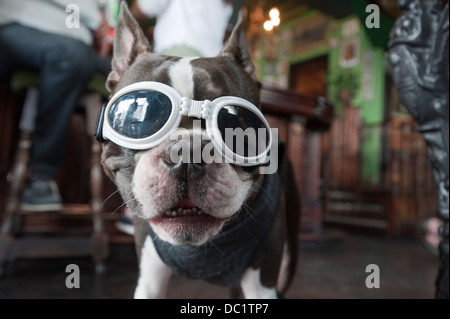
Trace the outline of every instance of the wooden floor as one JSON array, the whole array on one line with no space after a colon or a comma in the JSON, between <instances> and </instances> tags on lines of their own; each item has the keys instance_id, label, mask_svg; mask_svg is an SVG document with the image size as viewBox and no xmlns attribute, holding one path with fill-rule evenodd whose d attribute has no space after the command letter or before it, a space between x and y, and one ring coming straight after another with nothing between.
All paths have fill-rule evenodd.
<instances>
[{"instance_id":1,"label":"wooden floor","mask_svg":"<svg viewBox=\"0 0 450 319\"><path fill-rule=\"evenodd\" d=\"M377 236L370 236L353 233L342 233L345 235L333 241L316 244L301 244L298 270L294 282L286 297L290 299L301 298L311 299L388 298L428 299L433 297L435 280L438 264L438 258L425 249L422 243L415 239L388 239ZM136 280L137 266L133 244L114 244L111 248L111 254L107 261L107 272L102 276L96 276L91 258L37 259L25 259L16 261L13 267L9 267L7 275L0 279L0 299L23 298L56 298L61 299L72 298L115 298L120 299L132 297ZM171 281L168 294L169 298L228 298L230 291L226 288L213 286L199 281L192 281L175 277ZM68 264L77 264L80 269L80 288L68 289L65 284L68 274L65 270ZM365 271L368 264L377 264L380 269L380 288L368 289L365 284L368 275Z\"/></svg>"}]
</instances>

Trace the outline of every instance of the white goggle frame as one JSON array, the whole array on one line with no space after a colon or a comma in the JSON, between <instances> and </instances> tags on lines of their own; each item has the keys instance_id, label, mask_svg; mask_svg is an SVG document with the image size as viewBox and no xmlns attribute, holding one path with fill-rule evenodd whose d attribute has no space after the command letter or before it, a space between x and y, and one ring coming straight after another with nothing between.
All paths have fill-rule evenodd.
<instances>
[{"instance_id":1,"label":"white goggle frame","mask_svg":"<svg viewBox=\"0 0 450 319\"><path fill-rule=\"evenodd\" d=\"M220 97L212 101L207 100L201 101L193 100L187 97L183 97L173 88L163 83L146 81L148 82L138 82L125 87L115 93L107 105L99 120L101 139L105 140L109 140L123 147L135 150L143 150L150 149L162 143L178 128L183 116L198 118L206 120L206 133L216 150L219 150L223 155L225 162L236 164L242 166L252 166L266 163L268 159L269 151L272 145L272 133L269 125L262 113L255 105L248 101L239 97L227 96ZM159 131L149 137L139 138L131 138L116 132L110 124L108 118L109 111L116 101L127 94L138 91L154 91L161 92L169 98L172 104L172 110L168 120ZM244 108L256 115L266 128L269 141L266 145L266 150L255 156L247 157L234 153L226 144L217 126L217 118L220 110L227 106L235 106Z\"/></svg>"}]
</instances>

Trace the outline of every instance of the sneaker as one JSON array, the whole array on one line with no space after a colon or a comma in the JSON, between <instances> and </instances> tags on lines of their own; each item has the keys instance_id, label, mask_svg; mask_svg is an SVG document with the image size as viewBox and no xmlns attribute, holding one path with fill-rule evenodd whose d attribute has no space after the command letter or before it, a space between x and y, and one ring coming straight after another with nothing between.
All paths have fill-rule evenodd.
<instances>
[{"instance_id":1,"label":"sneaker","mask_svg":"<svg viewBox=\"0 0 450 319\"><path fill-rule=\"evenodd\" d=\"M115 224L117 229L129 235L134 235L134 229L133 222L132 217L133 219L133 214L128 207L125 207L122 216L117 220Z\"/></svg>"},{"instance_id":2,"label":"sneaker","mask_svg":"<svg viewBox=\"0 0 450 319\"><path fill-rule=\"evenodd\" d=\"M62 199L59 193L58 187L55 181L51 179L45 179L40 177L32 176L27 183L21 198L21 209L28 211L37 212L58 211L62 210Z\"/></svg>"}]
</instances>

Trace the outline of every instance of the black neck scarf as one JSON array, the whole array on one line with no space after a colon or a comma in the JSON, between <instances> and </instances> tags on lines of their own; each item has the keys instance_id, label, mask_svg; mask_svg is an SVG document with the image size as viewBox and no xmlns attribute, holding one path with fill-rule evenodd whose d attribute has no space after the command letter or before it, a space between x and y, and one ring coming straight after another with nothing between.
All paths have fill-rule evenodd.
<instances>
[{"instance_id":1,"label":"black neck scarf","mask_svg":"<svg viewBox=\"0 0 450 319\"><path fill-rule=\"evenodd\" d=\"M238 284L244 272L259 255L263 243L274 227L280 199L280 183L279 174L264 175L265 180L261 191L250 207L244 208L231 220L227 223L219 233L200 246L190 244L174 245L160 239L149 226L150 233L157 252L164 263L169 266L176 275L193 279L202 279L214 284L229 286Z\"/></svg>"}]
</instances>

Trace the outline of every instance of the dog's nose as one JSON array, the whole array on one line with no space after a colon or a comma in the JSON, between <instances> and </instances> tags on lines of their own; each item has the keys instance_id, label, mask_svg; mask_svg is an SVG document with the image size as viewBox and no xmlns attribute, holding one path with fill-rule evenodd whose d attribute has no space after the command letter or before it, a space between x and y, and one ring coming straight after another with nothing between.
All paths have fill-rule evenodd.
<instances>
[{"instance_id":1,"label":"dog's nose","mask_svg":"<svg viewBox=\"0 0 450 319\"><path fill-rule=\"evenodd\" d=\"M175 141L172 141L167 144L161 155L162 161L163 164L170 174L176 175L180 178L186 177L197 177L203 174L210 164L206 163L203 158L203 150L207 143L203 141L200 143L194 143L193 141L185 140L179 140Z\"/></svg>"}]
</instances>

